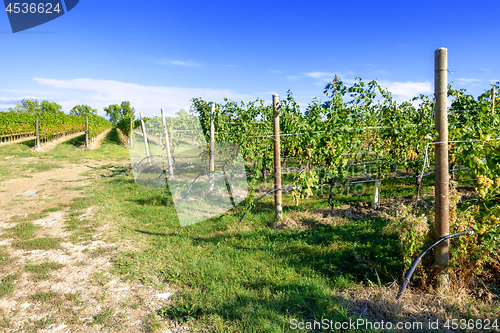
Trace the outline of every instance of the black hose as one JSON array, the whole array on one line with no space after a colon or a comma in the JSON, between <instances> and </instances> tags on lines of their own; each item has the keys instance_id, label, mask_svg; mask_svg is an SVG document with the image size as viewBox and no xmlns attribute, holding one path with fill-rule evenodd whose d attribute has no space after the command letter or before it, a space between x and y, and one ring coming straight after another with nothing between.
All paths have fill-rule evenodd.
<instances>
[{"instance_id":1,"label":"black hose","mask_svg":"<svg viewBox=\"0 0 500 333\"><path fill-rule=\"evenodd\" d=\"M415 258L410 267L406 272L403 280L399 289L396 299L399 302L406 288L409 283L410 279L416 268L425 254L431 249L438 244L445 240L466 234L472 235L474 232L471 228L469 230L445 236L436 241L421 254L416 258Z\"/></svg>"},{"instance_id":2,"label":"black hose","mask_svg":"<svg viewBox=\"0 0 500 333\"><path fill-rule=\"evenodd\" d=\"M197 179L203 175L207 174L216 173L220 173L225 174L225 172L223 171L209 171L201 173L192 181L192 182L189 187L184 196L184 199L186 199L192 187Z\"/></svg>"},{"instance_id":3,"label":"black hose","mask_svg":"<svg viewBox=\"0 0 500 333\"><path fill-rule=\"evenodd\" d=\"M149 159L153 157L168 157L165 155L149 155L151 156L147 156L138 162L137 165L141 164L141 163L147 159Z\"/></svg>"},{"instance_id":4,"label":"black hose","mask_svg":"<svg viewBox=\"0 0 500 333\"><path fill-rule=\"evenodd\" d=\"M267 192L260 197L256 200L254 202L246 211L240 219L240 223L246 215L253 207L256 203L266 196L279 190L288 190L297 189L301 189L301 187L287 187L283 188L280 188L271 190Z\"/></svg>"}]
</instances>

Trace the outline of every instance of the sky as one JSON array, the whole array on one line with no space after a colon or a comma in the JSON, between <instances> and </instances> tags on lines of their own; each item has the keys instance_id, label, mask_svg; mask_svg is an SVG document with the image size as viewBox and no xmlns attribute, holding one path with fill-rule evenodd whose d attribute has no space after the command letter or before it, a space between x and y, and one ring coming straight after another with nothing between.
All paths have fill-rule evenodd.
<instances>
[{"instance_id":1,"label":"sky","mask_svg":"<svg viewBox=\"0 0 500 333\"><path fill-rule=\"evenodd\" d=\"M59 18L28 30L12 33L6 11L0 12L0 110L6 110L25 98L58 102L66 113L77 104L85 104L97 109L99 115L104 116L103 107L129 100L136 111L150 117L160 114L161 107L170 115L182 108L189 109L192 97L200 97L208 101L223 102L224 98L246 102L260 98L271 104L272 93L284 97L289 89L303 110L316 97L322 98L325 85L337 75L349 86L357 76L365 81L376 80L391 91L395 99L401 102L419 94L433 95L434 51L441 46L448 49L448 80L455 89L463 88L476 97L491 88L490 83L500 81L499 1L340 1L307 1L296 2L274 1L175 1L161 0L139 1L107 0L103 1L81 0L75 8Z\"/></svg>"}]
</instances>

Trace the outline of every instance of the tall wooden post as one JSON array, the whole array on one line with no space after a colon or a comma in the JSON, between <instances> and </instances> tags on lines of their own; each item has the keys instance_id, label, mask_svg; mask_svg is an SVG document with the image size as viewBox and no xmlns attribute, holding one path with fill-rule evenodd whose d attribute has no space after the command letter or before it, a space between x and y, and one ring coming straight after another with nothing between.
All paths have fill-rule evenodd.
<instances>
[{"instance_id":1,"label":"tall wooden post","mask_svg":"<svg viewBox=\"0 0 500 333\"><path fill-rule=\"evenodd\" d=\"M129 147L132 148L133 140L133 130L134 132L133 123L133 119L131 116L130 121L130 128L129 143Z\"/></svg>"},{"instance_id":2,"label":"tall wooden post","mask_svg":"<svg viewBox=\"0 0 500 333\"><path fill-rule=\"evenodd\" d=\"M88 148L89 146L89 127L88 116L86 116L85 119L85 147Z\"/></svg>"},{"instance_id":3,"label":"tall wooden post","mask_svg":"<svg viewBox=\"0 0 500 333\"><path fill-rule=\"evenodd\" d=\"M449 234L449 173L448 150L448 130L447 107L447 48L440 48L435 51L435 124L438 135L438 143L436 143L435 155L435 220L436 240ZM449 264L449 241L447 240L437 245L435 249L435 262L440 267L440 271L438 275L437 287L447 287L449 282L448 273L446 268Z\"/></svg>"},{"instance_id":4,"label":"tall wooden post","mask_svg":"<svg viewBox=\"0 0 500 333\"><path fill-rule=\"evenodd\" d=\"M396 173L398 168L398 164L397 161L392 164L394 165L391 165L391 172L392 172ZM394 112L397 113L397 102L395 102L394 108ZM380 185L379 186L380 188Z\"/></svg>"},{"instance_id":5,"label":"tall wooden post","mask_svg":"<svg viewBox=\"0 0 500 333\"><path fill-rule=\"evenodd\" d=\"M148 162L151 163L151 160L149 159L150 155L149 146L148 144L147 133L144 122L142 114L142 112L140 112L139 115L140 115L142 131L144 139L145 148L146 150L146 154L148 158Z\"/></svg>"},{"instance_id":6,"label":"tall wooden post","mask_svg":"<svg viewBox=\"0 0 500 333\"><path fill-rule=\"evenodd\" d=\"M496 100L495 91L495 86L493 86L492 91L492 116L496 115L495 114L495 98Z\"/></svg>"},{"instance_id":7,"label":"tall wooden post","mask_svg":"<svg viewBox=\"0 0 500 333\"><path fill-rule=\"evenodd\" d=\"M280 126L279 122L280 120L279 116L279 112L277 108L278 100L278 95L274 93L273 98L273 119L274 141L274 164L275 168L274 177L275 180L274 185L274 189L282 188L281 179L281 172L280 149ZM282 190L275 191L275 220L282 220Z\"/></svg>"},{"instance_id":8,"label":"tall wooden post","mask_svg":"<svg viewBox=\"0 0 500 333\"><path fill-rule=\"evenodd\" d=\"M211 104L210 121L210 132L209 155L209 191L212 191L214 187L214 177L215 165L214 161L215 139L215 128L214 124L215 118L215 104L213 103Z\"/></svg>"},{"instance_id":9,"label":"tall wooden post","mask_svg":"<svg viewBox=\"0 0 500 333\"><path fill-rule=\"evenodd\" d=\"M164 113L164 109L162 107L161 111L162 117L162 122L164 130L165 142L166 149L168 161L168 165L169 175L171 179L174 177L173 170L172 158L171 154L168 129L166 125L166 121Z\"/></svg>"},{"instance_id":10,"label":"tall wooden post","mask_svg":"<svg viewBox=\"0 0 500 333\"><path fill-rule=\"evenodd\" d=\"M36 122L35 135L36 136L35 141L35 149L39 149L40 147L40 124L39 117L37 114L36 118Z\"/></svg>"},{"instance_id":11,"label":"tall wooden post","mask_svg":"<svg viewBox=\"0 0 500 333\"><path fill-rule=\"evenodd\" d=\"M376 209L378 206L380 195L381 185L381 181L378 180L374 182L373 194L372 203L372 209Z\"/></svg>"}]
</instances>

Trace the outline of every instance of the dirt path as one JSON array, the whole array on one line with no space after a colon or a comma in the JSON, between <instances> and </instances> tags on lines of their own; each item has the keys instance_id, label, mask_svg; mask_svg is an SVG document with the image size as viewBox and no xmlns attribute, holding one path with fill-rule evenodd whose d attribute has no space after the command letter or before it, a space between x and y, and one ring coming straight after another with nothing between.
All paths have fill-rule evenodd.
<instances>
[{"instance_id":1,"label":"dirt path","mask_svg":"<svg viewBox=\"0 0 500 333\"><path fill-rule=\"evenodd\" d=\"M170 302L168 298L176 291L170 290L151 290L138 283L123 282L112 271L111 256L124 245L107 242L111 226L100 224L100 208L96 206L87 207L80 211L71 206L77 198L83 196L83 190L92 184L93 177L101 177L97 168L113 161L101 161L81 165L62 163L56 168L31 174L31 178L20 176L0 183L0 332L137 332L152 331L171 332L188 332L187 328L159 318L155 312ZM84 226L96 226L89 240L81 241L73 236L80 229L72 230L68 225L77 222ZM39 163L39 158L22 158L22 163L30 164Z\"/></svg>"}]
</instances>

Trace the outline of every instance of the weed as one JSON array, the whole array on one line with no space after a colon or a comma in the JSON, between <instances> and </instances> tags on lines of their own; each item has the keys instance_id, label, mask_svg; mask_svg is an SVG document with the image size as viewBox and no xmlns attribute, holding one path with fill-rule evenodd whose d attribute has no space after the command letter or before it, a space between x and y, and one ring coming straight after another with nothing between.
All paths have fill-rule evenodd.
<instances>
[{"instance_id":1,"label":"weed","mask_svg":"<svg viewBox=\"0 0 500 333\"><path fill-rule=\"evenodd\" d=\"M197 319L202 313L202 308L197 305L198 304L192 303L186 303L170 307L165 307L158 310L158 315L178 321L192 321Z\"/></svg>"}]
</instances>

